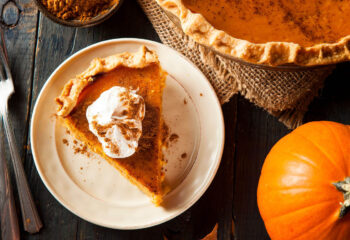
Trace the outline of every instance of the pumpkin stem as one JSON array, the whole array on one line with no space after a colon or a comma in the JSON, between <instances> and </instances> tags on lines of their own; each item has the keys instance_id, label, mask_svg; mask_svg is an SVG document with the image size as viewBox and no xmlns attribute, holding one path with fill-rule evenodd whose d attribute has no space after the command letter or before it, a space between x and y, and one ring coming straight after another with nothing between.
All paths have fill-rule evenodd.
<instances>
[{"instance_id":1,"label":"pumpkin stem","mask_svg":"<svg viewBox=\"0 0 350 240\"><path fill-rule=\"evenodd\" d=\"M338 190L342 192L344 197L344 202L339 204L341 205L341 207L340 209L339 218L343 218L350 210L350 177L346 177L344 181L340 181L332 184L338 189L336 190Z\"/></svg>"}]
</instances>

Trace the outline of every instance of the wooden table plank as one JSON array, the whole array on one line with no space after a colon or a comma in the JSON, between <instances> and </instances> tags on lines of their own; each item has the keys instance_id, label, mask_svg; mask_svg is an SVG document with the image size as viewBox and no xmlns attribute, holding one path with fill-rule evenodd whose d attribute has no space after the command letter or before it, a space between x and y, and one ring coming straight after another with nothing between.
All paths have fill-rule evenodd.
<instances>
[{"instance_id":1,"label":"wooden table plank","mask_svg":"<svg viewBox=\"0 0 350 240\"><path fill-rule=\"evenodd\" d=\"M71 55L74 41L75 30L76 29L58 26L40 15L38 32L37 47L35 53L35 66L33 80L33 84L31 104L32 109L39 92L46 80L55 68L65 59ZM39 235L29 235L28 233L22 232L22 237L26 239L75 239L77 220L74 215L67 211L61 211L62 207L51 195L43 184L34 165L31 150L29 149L26 155L26 160L30 173L31 179L30 183L32 187L32 192L37 204L38 210L43 222L44 226ZM28 141L28 146L30 143L30 138Z\"/></svg>"},{"instance_id":2,"label":"wooden table plank","mask_svg":"<svg viewBox=\"0 0 350 240\"><path fill-rule=\"evenodd\" d=\"M238 103L236 145L235 170L235 182L233 208L233 212L235 220L237 236L239 240L247 239L251 240L255 239L260 240L265 239L269 239L257 208L256 197L257 186L260 174L261 167L268 152L276 141L287 133L288 129L273 117L269 115L263 110L258 108L241 97Z\"/></svg>"},{"instance_id":3,"label":"wooden table plank","mask_svg":"<svg viewBox=\"0 0 350 240\"><path fill-rule=\"evenodd\" d=\"M37 13L35 5L31 0L18 0L16 6L12 4L14 8L18 8L20 13L19 18L15 25L10 27L5 27L4 32L8 55L9 63L14 81L15 91L14 95L10 98L9 105L9 110L10 120L12 124L18 146L25 146L27 140L29 112L32 82L32 78L34 63L34 54L36 34L37 17ZM23 147L19 147L20 155L24 156L25 149ZM8 1L0 1L1 8L8 9L4 4ZM2 14L3 16L7 16L6 9Z\"/></svg>"},{"instance_id":4,"label":"wooden table plank","mask_svg":"<svg viewBox=\"0 0 350 240\"><path fill-rule=\"evenodd\" d=\"M1 23L4 27L4 32L7 48L8 58L14 82L15 92L9 100L9 117L15 136L17 145L20 152L20 156L24 159L27 143L29 124L29 114L33 72L34 66L34 54L37 24L37 12L35 4L30 0L5 1L1 0L0 5L2 11L1 18ZM15 198L18 199L17 189L15 182L12 164L8 163ZM20 227L22 227L22 221L20 211L19 202L17 201L18 216ZM8 147L6 147L7 160L11 159L10 158ZM28 169L25 164L26 171Z\"/></svg>"},{"instance_id":5,"label":"wooden table plank","mask_svg":"<svg viewBox=\"0 0 350 240\"><path fill-rule=\"evenodd\" d=\"M309 108L309 110L305 116L305 121L329 120L339 122L345 124L350 124L350 95L349 91L350 87L350 62L346 62L338 65L331 76L326 80L325 85L319 97L313 101Z\"/></svg>"}]
</instances>

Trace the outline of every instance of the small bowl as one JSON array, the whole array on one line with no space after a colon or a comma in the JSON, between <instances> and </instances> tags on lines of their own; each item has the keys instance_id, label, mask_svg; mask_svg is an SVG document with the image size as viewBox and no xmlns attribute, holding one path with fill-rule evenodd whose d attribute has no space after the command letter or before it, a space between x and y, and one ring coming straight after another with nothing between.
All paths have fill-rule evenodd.
<instances>
[{"instance_id":1,"label":"small bowl","mask_svg":"<svg viewBox=\"0 0 350 240\"><path fill-rule=\"evenodd\" d=\"M33 2L35 2L40 11L41 12L47 17L53 21L59 24L67 26L76 27L89 27L97 25L103 22L111 17L119 8L122 4L124 0L119 0L118 4L116 4L103 14L98 15L90 19L82 21L80 20L75 19L71 20L64 20L55 16L55 15L48 11L48 9L42 4L41 0L36 0Z\"/></svg>"}]
</instances>

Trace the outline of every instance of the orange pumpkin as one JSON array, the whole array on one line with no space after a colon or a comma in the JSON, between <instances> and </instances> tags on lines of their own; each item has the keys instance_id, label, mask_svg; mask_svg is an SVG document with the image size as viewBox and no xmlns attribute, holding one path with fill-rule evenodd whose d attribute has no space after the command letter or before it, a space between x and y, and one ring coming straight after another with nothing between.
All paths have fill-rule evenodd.
<instances>
[{"instance_id":1,"label":"orange pumpkin","mask_svg":"<svg viewBox=\"0 0 350 240\"><path fill-rule=\"evenodd\" d=\"M350 240L350 213L346 214L350 208L350 126L332 122L320 121L322 122L312 122L301 126L277 142L268 155L262 169L258 187L257 197L259 209L267 230L272 240Z\"/></svg>"}]
</instances>

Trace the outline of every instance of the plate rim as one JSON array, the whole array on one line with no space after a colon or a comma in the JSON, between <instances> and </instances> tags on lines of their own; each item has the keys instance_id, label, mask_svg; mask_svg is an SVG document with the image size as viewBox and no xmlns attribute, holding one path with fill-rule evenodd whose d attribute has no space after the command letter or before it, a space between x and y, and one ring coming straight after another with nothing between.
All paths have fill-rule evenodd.
<instances>
[{"instance_id":1,"label":"plate rim","mask_svg":"<svg viewBox=\"0 0 350 240\"><path fill-rule=\"evenodd\" d=\"M205 194L215 177L220 165L223 153L225 142L225 127L224 118L221 105L217 95L213 87L207 78L199 68L190 60L179 52L166 45L162 44L162 43L150 40L137 38L117 38L102 41L95 43L81 49L67 58L60 64L59 64L46 80L39 93L36 99L31 116L30 129L30 140L34 165L42 182L43 182L46 188L57 201L66 209L78 217L84 220L97 225L113 229L128 230L144 229L158 225L168 221L180 215L190 208ZM60 69L68 62L84 52L103 45L111 43L123 43L126 42L130 42L141 45L146 44L155 45L164 48L168 51L170 51L182 58L200 73L211 91L214 95L215 105L218 109L220 114L219 115L220 122L217 122L222 126L220 148L217 155L213 169L209 169L209 175L206 180L205 184L199 192L192 195L191 200L186 205L181 208L178 208L177 211L160 220L149 222L148 224L126 227L121 227L114 224L107 224L99 222L81 215L62 197L51 188L51 184L48 182L38 161L37 158L39 158L36 147L34 145L33 140L35 137L33 131L38 112L38 102L42 97L48 84L53 81L51 80Z\"/></svg>"}]
</instances>

